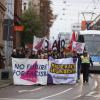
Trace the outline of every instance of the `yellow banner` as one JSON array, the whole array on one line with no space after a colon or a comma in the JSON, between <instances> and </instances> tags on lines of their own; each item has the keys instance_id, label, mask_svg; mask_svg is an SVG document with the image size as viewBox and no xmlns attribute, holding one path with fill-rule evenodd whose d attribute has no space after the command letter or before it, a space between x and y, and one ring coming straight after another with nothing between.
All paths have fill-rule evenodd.
<instances>
[{"instance_id":1,"label":"yellow banner","mask_svg":"<svg viewBox=\"0 0 100 100\"><path fill-rule=\"evenodd\" d=\"M50 71L51 73L62 74L72 74L76 73L76 64L59 64L51 63Z\"/></svg>"}]
</instances>

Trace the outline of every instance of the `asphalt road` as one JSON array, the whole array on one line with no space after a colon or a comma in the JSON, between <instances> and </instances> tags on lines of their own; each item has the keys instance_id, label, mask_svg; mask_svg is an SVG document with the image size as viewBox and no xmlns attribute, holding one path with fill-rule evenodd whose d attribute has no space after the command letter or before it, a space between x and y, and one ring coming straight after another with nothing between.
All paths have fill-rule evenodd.
<instances>
[{"instance_id":1,"label":"asphalt road","mask_svg":"<svg viewBox=\"0 0 100 100\"><path fill-rule=\"evenodd\" d=\"M76 85L67 85L69 84L63 85L56 85L40 86L36 85L32 86L17 86L13 85L0 89L0 100L47 100L45 99L52 100L100 100L100 76L98 75L92 75L92 77L90 77L89 83L83 84L82 81L82 75L81 78L80 82L75 84Z\"/></svg>"}]
</instances>

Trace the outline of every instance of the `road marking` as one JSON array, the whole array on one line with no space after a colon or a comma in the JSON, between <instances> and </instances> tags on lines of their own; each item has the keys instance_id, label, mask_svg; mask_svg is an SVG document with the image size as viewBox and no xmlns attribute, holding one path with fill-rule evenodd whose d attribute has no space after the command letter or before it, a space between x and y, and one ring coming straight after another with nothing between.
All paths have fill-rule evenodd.
<instances>
[{"instance_id":1,"label":"road marking","mask_svg":"<svg viewBox=\"0 0 100 100\"><path fill-rule=\"evenodd\" d=\"M81 94L77 96L73 99L81 98L79 97L83 96Z\"/></svg>"},{"instance_id":2,"label":"road marking","mask_svg":"<svg viewBox=\"0 0 100 100\"><path fill-rule=\"evenodd\" d=\"M93 84L95 84L93 88L93 89L97 87L98 83L97 82L93 77L94 75L93 74L89 76L94 79L95 83Z\"/></svg>"},{"instance_id":3,"label":"road marking","mask_svg":"<svg viewBox=\"0 0 100 100\"><path fill-rule=\"evenodd\" d=\"M88 94L85 96L91 96L97 91L93 91Z\"/></svg>"},{"instance_id":4,"label":"road marking","mask_svg":"<svg viewBox=\"0 0 100 100\"><path fill-rule=\"evenodd\" d=\"M100 98L100 94L96 94L98 95L91 96L93 97Z\"/></svg>"},{"instance_id":5,"label":"road marking","mask_svg":"<svg viewBox=\"0 0 100 100\"><path fill-rule=\"evenodd\" d=\"M90 96L100 98L100 94L96 94L95 95L96 91L93 91L91 92L85 96Z\"/></svg>"},{"instance_id":6,"label":"road marking","mask_svg":"<svg viewBox=\"0 0 100 100\"><path fill-rule=\"evenodd\" d=\"M92 89L95 89L96 88L98 84L97 85L97 80L96 82L95 80L94 85ZM86 95L87 96L92 96L93 93L94 95L95 91L93 91ZM81 94L79 95L78 95L73 99L77 99L81 97L82 96L84 95ZM93 75L90 76L93 77ZM100 96L99 95L99 97L100 97Z\"/></svg>"},{"instance_id":7,"label":"road marking","mask_svg":"<svg viewBox=\"0 0 100 100\"><path fill-rule=\"evenodd\" d=\"M94 87L95 89L98 85L97 81L95 81L95 87Z\"/></svg>"},{"instance_id":8,"label":"road marking","mask_svg":"<svg viewBox=\"0 0 100 100\"><path fill-rule=\"evenodd\" d=\"M19 90L18 92L22 93L20 92L26 92L28 90Z\"/></svg>"},{"instance_id":9,"label":"road marking","mask_svg":"<svg viewBox=\"0 0 100 100\"><path fill-rule=\"evenodd\" d=\"M52 95L45 97L39 99L39 100L44 99L50 98L55 96L60 95L73 89L74 88L70 88L66 90Z\"/></svg>"},{"instance_id":10,"label":"road marking","mask_svg":"<svg viewBox=\"0 0 100 100\"><path fill-rule=\"evenodd\" d=\"M20 90L17 92L21 93L26 92L31 92L39 90L43 88L44 87L40 87L32 90Z\"/></svg>"}]
</instances>

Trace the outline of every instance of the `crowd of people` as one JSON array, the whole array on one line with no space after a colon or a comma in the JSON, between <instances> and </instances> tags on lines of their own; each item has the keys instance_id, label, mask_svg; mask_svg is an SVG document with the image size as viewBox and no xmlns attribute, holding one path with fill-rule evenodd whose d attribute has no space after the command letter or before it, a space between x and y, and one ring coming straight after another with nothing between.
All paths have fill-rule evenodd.
<instances>
[{"instance_id":1,"label":"crowd of people","mask_svg":"<svg viewBox=\"0 0 100 100\"><path fill-rule=\"evenodd\" d=\"M53 57L55 59L63 58L72 57L73 55L73 53L71 52L66 52L64 48L63 50L63 48L58 51L59 50L40 50L36 51L27 49L20 48L22 49L14 49L11 55L11 57L16 58L23 58L36 59L48 59L49 56Z\"/></svg>"},{"instance_id":2,"label":"crowd of people","mask_svg":"<svg viewBox=\"0 0 100 100\"><path fill-rule=\"evenodd\" d=\"M66 58L71 57L76 58L78 59L77 72L77 78L79 81L80 77L81 69L83 72L83 83L88 82L89 80L89 67L92 66L93 66L92 60L91 59L88 53L89 52L84 51L83 54L77 54L77 52L73 51L73 52L71 51L70 53L70 50L66 50L63 48L59 49L61 50L47 50L49 51L41 50L36 51L24 49L14 49L11 56L15 58L22 58L37 59L48 59L49 57L50 56L55 59Z\"/></svg>"}]
</instances>

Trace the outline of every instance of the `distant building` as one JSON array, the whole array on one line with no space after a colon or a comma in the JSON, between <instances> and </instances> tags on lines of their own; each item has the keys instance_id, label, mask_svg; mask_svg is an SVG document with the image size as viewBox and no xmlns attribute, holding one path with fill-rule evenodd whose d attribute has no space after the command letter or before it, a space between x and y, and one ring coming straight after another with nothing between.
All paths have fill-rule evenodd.
<instances>
[{"instance_id":1,"label":"distant building","mask_svg":"<svg viewBox=\"0 0 100 100\"><path fill-rule=\"evenodd\" d=\"M81 29L81 24L79 23L73 23L72 26L72 31L79 32Z\"/></svg>"},{"instance_id":2,"label":"distant building","mask_svg":"<svg viewBox=\"0 0 100 100\"><path fill-rule=\"evenodd\" d=\"M37 13L39 14L40 12L40 0L22 0L22 12L23 12L28 9L28 8L32 6Z\"/></svg>"},{"instance_id":3,"label":"distant building","mask_svg":"<svg viewBox=\"0 0 100 100\"><path fill-rule=\"evenodd\" d=\"M71 34L66 32L60 32L58 35L57 41L58 40L60 40L58 39L63 40L64 39L65 40L65 44L68 45L71 37Z\"/></svg>"},{"instance_id":4,"label":"distant building","mask_svg":"<svg viewBox=\"0 0 100 100\"><path fill-rule=\"evenodd\" d=\"M28 9L29 7L29 2L33 0L22 0L22 13Z\"/></svg>"},{"instance_id":5,"label":"distant building","mask_svg":"<svg viewBox=\"0 0 100 100\"><path fill-rule=\"evenodd\" d=\"M50 0L40 0L40 16L44 24L43 25L43 29L42 33L44 33L48 38L50 33L48 32L50 32L50 28L52 24L53 16L52 11L50 5L51 4Z\"/></svg>"},{"instance_id":6,"label":"distant building","mask_svg":"<svg viewBox=\"0 0 100 100\"><path fill-rule=\"evenodd\" d=\"M2 23L4 23L4 19L6 8L6 0L0 0L0 52L2 52L4 48L4 44L3 35L3 28L4 24Z\"/></svg>"},{"instance_id":7,"label":"distant building","mask_svg":"<svg viewBox=\"0 0 100 100\"><path fill-rule=\"evenodd\" d=\"M40 1L42 0L32 0L30 4L28 5L31 6L32 6L37 13L38 14L40 14Z\"/></svg>"}]
</instances>

